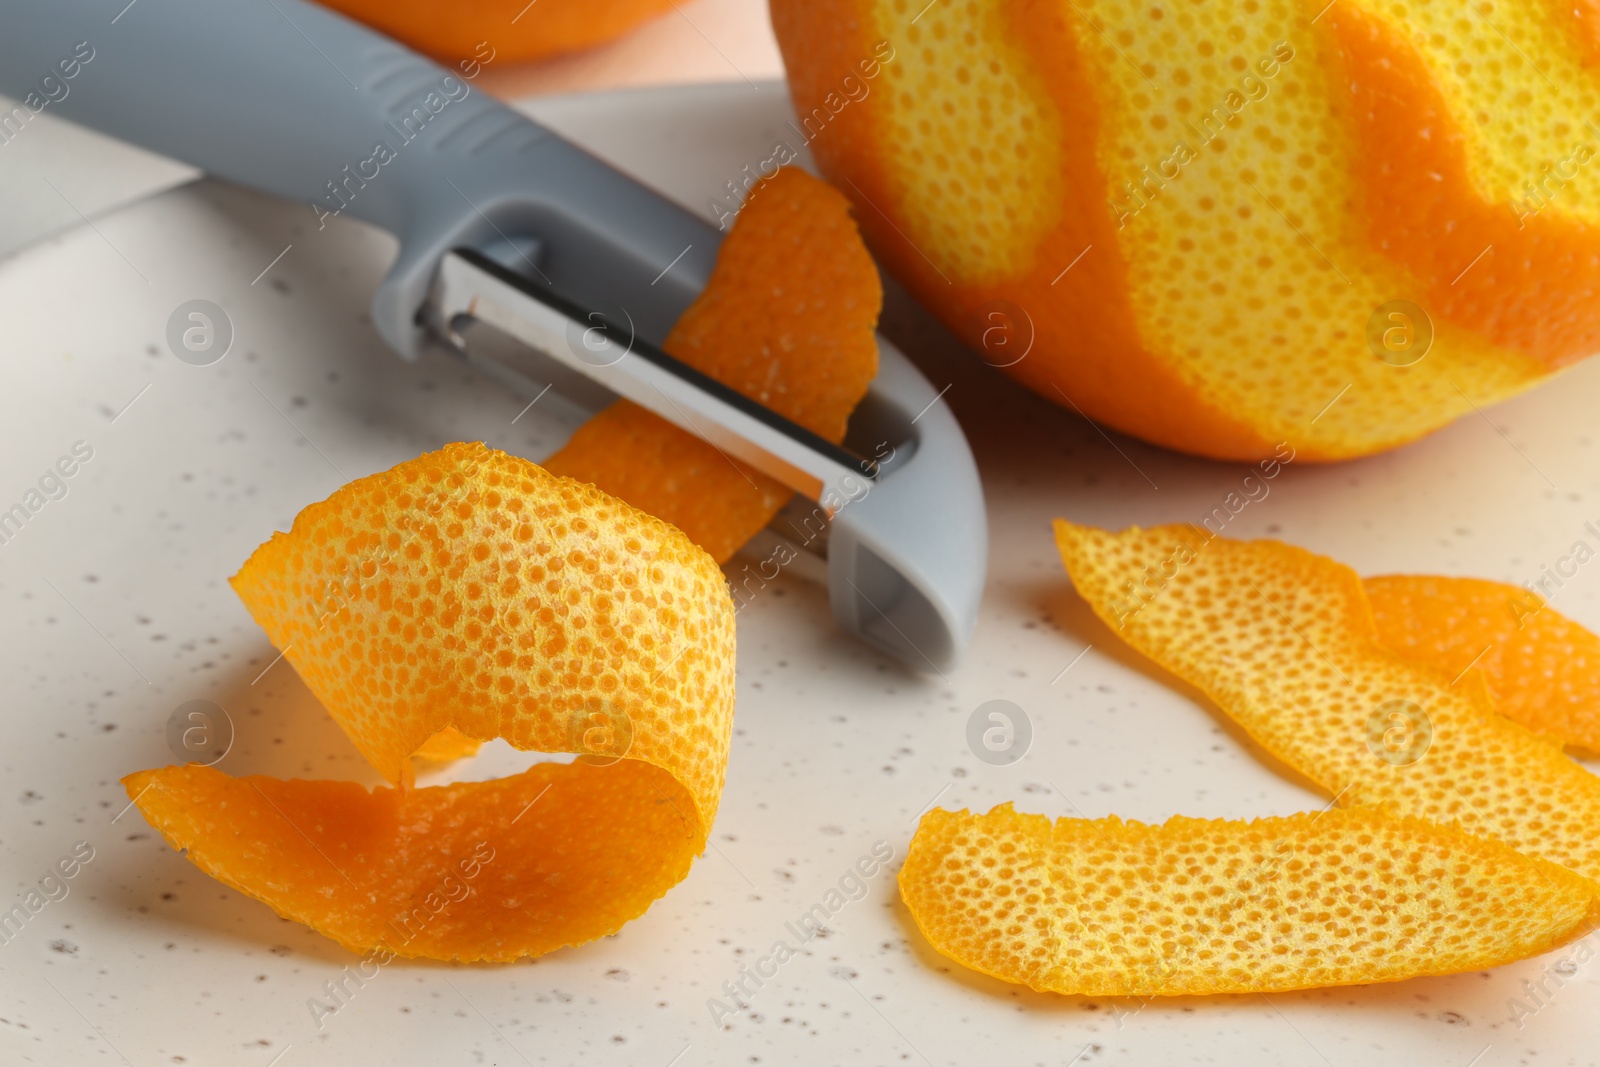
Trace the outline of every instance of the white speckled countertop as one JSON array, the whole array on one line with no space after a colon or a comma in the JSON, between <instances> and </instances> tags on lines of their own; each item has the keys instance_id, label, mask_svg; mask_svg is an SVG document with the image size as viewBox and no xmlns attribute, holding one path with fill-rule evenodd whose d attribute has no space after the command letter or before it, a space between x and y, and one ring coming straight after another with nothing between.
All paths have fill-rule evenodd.
<instances>
[{"instance_id":1,"label":"white speckled countertop","mask_svg":"<svg viewBox=\"0 0 1600 1067\"><path fill-rule=\"evenodd\" d=\"M6 388L0 391L0 505L8 506L80 440L94 455L0 553L7 744L0 748L1 910L82 840L94 858L0 950L0 1062L62 1064L676 1064L1329 1064L1337 1067L1596 1063L1600 970L1585 962L1520 1026L1510 1008L1564 953L1474 975L1296 994L1149 1002L1042 996L961 970L931 952L910 923L892 882L918 813L931 804L1160 820L1171 814L1240 817L1318 808L1327 800L1281 775L1215 714L1117 644L1070 590L1047 529L1054 515L1112 526L1199 518L1238 485L1244 471L1114 439L987 371L899 298L891 298L886 328L927 371L967 428L986 479L992 542L990 582L976 639L961 667L943 678L911 675L833 631L821 589L784 577L740 613L739 707L728 781L712 845L685 881L617 936L526 964L486 967L393 963L318 1022L306 1004L356 960L332 943L201 875L128 811L118 776L169 761L163 724L183 701L208 699L229 710L238 732L226 771L373 780L358 755L252 623L225 580L258 542L343 482L461 437L539 457L557 445L564 428L517 415L523 402L440 358L402 365L369 330L364 308L392 249L387 237L349 224L311 233L305 210L202 181L114 212L0 263ZM1600 514L1599 365L1389 455L1328 469L1292 465L1230 524L1230 535L1276 535L1348 561L1364 573L1423 570L1521 581L1564 552ZM734 85L540 101L529 110L695 206L747 162L763 158L786 114L781 90ZM751 1009L718 1028L707 1006L880 841L896 858L751 997ZM209 368L176 361L162 340L168 313L193 297L221 303L238 332L231 353ZM1019 704L1035 732L1028 755L1008 767L978 761L965 740L971 711L992 698ZM1582 571L1555 600L1564 613L1600 626L1600 577ZM521 764L503 748L459 773L489 776Z\"/></svg>"}]
</instances>

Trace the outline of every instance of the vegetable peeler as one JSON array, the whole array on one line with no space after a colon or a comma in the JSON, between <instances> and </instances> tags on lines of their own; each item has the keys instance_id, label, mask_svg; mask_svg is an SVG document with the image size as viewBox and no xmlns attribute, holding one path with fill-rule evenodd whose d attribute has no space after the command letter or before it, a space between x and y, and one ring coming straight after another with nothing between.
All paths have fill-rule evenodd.
<instances>
[{"instance_id":1,"label":"vegetable peeler","mask_svg":"<svg viewBox=\"0 0 1600 1067\"><path fill-rule=\"evenodd\" d=\"M627 398L791 487L827 519L826 582L834 618L844 630L915 669L941 671L954 664L974 629L988 556L986 518L975 462L960 428L927 380L880 334L878 375L851 420L844 445L836 445L666 355L658 345L708 281L722 236L714 226L471 86L472 60L450 70L307 0L133 0L49 0L0 13L0 90L23 101L60 81L80 44L92 49L93 61L74 68L68 93L46 92L53 113L270 194L305 204L319 229L344 215L381 227L400 239L398 256L372 299L377 332L405 359L417 359L426 345L439 345L531 399L551 390L572 412L593 412L617 397Z\"/></svg>"}]
</instances>

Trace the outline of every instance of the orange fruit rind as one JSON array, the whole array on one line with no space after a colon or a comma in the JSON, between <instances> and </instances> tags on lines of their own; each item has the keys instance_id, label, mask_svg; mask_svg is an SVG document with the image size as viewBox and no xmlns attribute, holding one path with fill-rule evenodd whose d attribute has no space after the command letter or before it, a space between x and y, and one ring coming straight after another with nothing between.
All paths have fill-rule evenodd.
<instances>
[{"instance_id":1,"label":"orange fruit rind","mask_svg":"<svg viewBox=\"0 0 1600 1067\"><path fill-rule=\"evenodd\" d=\"M978 353L1001 322L1015 323L1030 344L1026 359L989 360L1052 402L1156 443L1213 457L1255 461L1288 439L1310 463L1366 455L1416 439L1486 404L1512 396L1600 349L1600 180L1600 84L1593 5L1558 11L1537 0L1509 0L1480 15L1446 5L1346 0L1233 0L1194 7L1113 2L926 5L915 0L774 0L771 10L798 121L792 137L856 203L869 243L887 270Z\"/></svg>"},{"instance_id":2,"label":"orange fruit rind","mask_svg":"<svg viewBox=\"0 0 1600 1067\"><path fill-rule=\"evenodd\" d=\"M1473 578L1426 576L1379 576L1363 581L1382 644L1410 660L1427 663L1455 677L1468 670L1481 672L1499 713L1542 735L1590 753L1600 753L1600 636L1551 608L1537 592L1508 584Z\"/></svg>"},{"instance_id":3,"label":"orange fruit rind","mask_svg":"<svg viewBox=\"0 0 1600 1067\"><path fill-rule=\"evenodd\" d=\"M1600 779L1566 756L1559 746L1498 714L1480 672L1455 677L1433 665L1404 658L1382 645L1362 582L1352 570L1330 559L1275 541L1233 542L1186 524L1111 532L1057 520L1056 542L1078 592L1118 635L1154 662L1202 690L1265 749L1325 789L1342 805L1387 804L1398 814L1455 826L1600 880Z\"/></svg>"},{"instance_id":4,"label":"orange fruit rind","mask_svg":"<svg viewBox=\"0 0 1600 1067\"><path fill-rule=\"evenodd\" d=\"M621 402L592 419L542 468L475 444L457 444L344 487L257 550L233 581L237 593L361 752L396 788L368 791L350 783L236 779L198 765L141 772L123 780L147 818L203 871L356 950L444 959L513 960L614 932L683 877L706 843L725 773L733 700L733 608L718 567L773 518L790 491L641 408ZM841 195L800 171L784 170L762 183L737 218L707 285L663 346L703 372L836 442L875 373L880 283ZM580 755L574 764L543 764L504 780L411 790L412 760L454 761L495 736L523 749Z\"/></svg>"},{"instance_id":5,"label":"orange fruit rind","mask_svg":"<svg viewBox=\"0 0 1600 1067\"><path fill-rule=\"evenodd\" d=\"M1112 817L1096 820L1020 814L1006 803L983 815L934 809L922 818L899 876L902 894L918 926L935 949L969 968L1041 991L1096 996L1146 996L1262 992L1383 982L1487 968L1540 953L1581 935L1593 926L1598 888L1584 877L1486 838L1371 806L1242 822L1175 817L1158 827Z\"/></svg>"},{"instance_id":6,"label":"orange fruit rind","mask_svg":"<svg viewBox=\"0 0 1600 1067\"><path fill-rule=\"evenodd\" d=\"M480 741L501 737L520 749L568 753L568 724L595 707L609 708L633 722L632 758L661 763L708 801L720 783L722 755L712 741L731 709L732 632L724 579L702 550L673 527L601 492L480 444L456 444L354 482L301 512L289 534L276 534L248 560L231 582L247 608L370 763L390 782L402 782L412 753L447 726ZM374 575L345 583L342 608L328 616L315 613L325 579L346 557L382 557ZM697 742L685 750L672 748L680 731Z\"/></svg>"},{"instance_id":7,"label":"orange fruit rind","mask_svg":"<svg viewBox=\"0 0 1600 1067\"><path fill-rule=\"evenodd\" d=\"M841 442L848 419L878 371L875 329L882 300L881 280L851 216L849 202L829 185L795 168L783 168L756 186L724 241L706 287L681 317L662 346L672 356L825 438ZM549 471L591 483L649 513L675 524L723 564L772 519L793 494L781 483L732 459L714 446L630 402L619 401L580 427L565 447L544 462Z\"/></svg>"},{"instance_id":8,"label":"orange fruit rind","mask_svg":"<svg viewBox=\"0 0 1600 1067\"><path fill-rule=\"evenodd\" d=\"M483 66L535 61L590 48L617 38L641 23L672 11L672 0L540 0L509 12L501 5L484 0L454 3L447 11L425 0L319 0L323 5L370 26L459 71L468 79L475 78Z\"/></svg>"},{"instance_id":9,"label":"orange fruit rind","mask_svg":"<svg viewBox=\"0 0 1600 1067\"><path fill-rule=\"evenodd\" d=\"M230 777L206 766L176 766L129 775L123 783L151 824L206 872L356 950L462 960L512 960L613 933L683 877L707 840L724 780L734 701L734 621L725 579L711 558L677 529L601 492L480 444L456 444L344 486L257 549L232 582L253 616L369 762L398 787L369 791L353 783ZM502 738L519 749L580 755L573 763L542 763L504 780L410 789L411 755L450 729L457 741Z\"/></svg>"}]
</instances>

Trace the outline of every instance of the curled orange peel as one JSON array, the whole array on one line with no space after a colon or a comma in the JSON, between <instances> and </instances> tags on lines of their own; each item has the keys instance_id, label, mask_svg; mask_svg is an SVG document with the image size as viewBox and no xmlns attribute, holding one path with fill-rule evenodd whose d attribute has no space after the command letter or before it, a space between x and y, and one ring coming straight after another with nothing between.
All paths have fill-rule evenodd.
<instances>
[{"instance_id":1,"label":"curled orange peel","mask_svg":"<svg viewBox=\"0 0 1600 1067\"><path fill-rule=\"evenodd\" d=\"M1382 644L1406 658L1434 666L1455 678L1470 669L1481 673L1500 714L1558 742L1600 753L1600 636L1549 607L1541 596L1524 588L1482 579L1428 576L1381 576L1363 581Z\"/></svg>"},{"instance_id":2,"label":"curled orange peel","mask_svg":"<svg viewBox=\"0 0 1600 1067\"><path fill-rule=\"evenodd\" d=\"M370 763L399 788L368 791L352 783L231 777L195 764L130 774L123 783L153 826L209 874L351 948L444 959L509 960L612 934L683 877L708 838L724 778L734 702L734 616L724 577L709 556L673 527L597 490L478 444L455 444L341 488L254 552L232 583L254 617ZM449 728L474 741L503 738L518 749L581 755L573 764L542 764L509 779L410 790L411 754ZM482 869L468 880L462 865L475 856Z\"/></svg>"},{"instance_id":3,"label":"curled orange peel","mask_svg":"<svg viewBox=\"0 0 1600 1067\"><path fill-rule=\"evenodd\" d=\"M1387 803L1399 814L1453 825L1600 880L1600 779L1567 757L1559 746L1498 714L1480 673L1470 671L1456 679L1438 667L1404 658L1382 645L1362 582L1352 570L1326 557L1274 541L1233 542L1184 524L1113 532L1057 520L1056 541L1074 585L1100 618L1137 650L1202 691L1268 751L1318 784L1345 806Z\"/></svg>"},{"instance_id":4,"label":"curled orange peel","mask_svg":"<svg viewBox=\"0 0 1600 1067\"><path fill-rule=\"evenodd\" d=\"M1378 808L1354 808L1242 822L1175 817L1163 825L1019 814L1007 803L981 815L935 809L922 818L899 876L903 896L920 930L939 951L969 968L1042 991L1070 994L1143 996L1259 992L1390 981L1485 968L1543 952L1590 928L1598 888L1583 877L1494 841Z\"/></svg>"},{"instance_id":5,"label":"curled orange peel","mask_svg":"<svg viewBox=\"0 0 1600 1067\"><path fill-rule=\"evenodd\" d=\"M732 605L717 567L774 516L790 492L642 409L620 402L587 424L544 468L474 445L458 444L343 488L259 549L233 581L248 607L365 756L398 788L370 792L350 783L234 779L198 765L142 772L123 781L151 823L207 873L354 949L443 959L511 960L612 933L681 879L704 846L720 795L731 729L733 652ZM669 352L834 441L876 372L875 326L882 289L841 196L803 173L785 170L762 184L737 219L708 285L666 342ZM467 756L493 736L528 750L582 753L579 764L541 766L501 781L409 790L412 757L443 762Z\"/></svg>"},{"instance_id":6,"label":"curled orange peel","mask_svg":"<svg viewBox=\"0 0 1600 1067\"><path fill-rule=\"evenodd\" d=\"M832 441L842 441L848 419L878 371L875 329L882 300L881 281L850 214L849 202L828 184L794 168L784 168L756 187L724 242L707 287L683 315L662 347L707 375ZM553 472L586 481L680 527L721 564L775 517L792 494L782 483L740 464L713 446L630 402L620 401L589 421L544 465Z\"/></svg>"},{"instance_id":7,"label":"curled orange peel","mask_svg":"<svg viewBox=\"0 0 1600 1067\"><path fill-rule=\"evenodd\" d=\"M875 327L882 300L881 282L850 215L848 202L830 186L796 169L784 168L761 183L735 221L704 291L682 316L664 344L666 350L711 377L835 442L842 441L848 417L862 398L877 370ZM543 462L546 471L591 483L684 531L719 563L725 563L776 515L792 494L786 486L735 461L715 447L630 402L620 400L581 426L563 448ZM447 762L476 753L479 743L448 726L413 754L421 760Z\"/></svg>"}]
</instances>

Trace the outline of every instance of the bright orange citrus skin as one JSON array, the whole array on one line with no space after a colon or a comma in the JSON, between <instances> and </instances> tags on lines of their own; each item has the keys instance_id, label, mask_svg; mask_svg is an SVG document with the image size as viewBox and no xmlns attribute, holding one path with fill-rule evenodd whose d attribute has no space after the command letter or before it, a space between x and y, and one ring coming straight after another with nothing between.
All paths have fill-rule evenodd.
<instances>
[{"instance_id":1,"label":"bright orange citrus skin","mask_svg":"<svg viewBox=\"0 0 1600 1067\"><path fill-rule=\"evenodd\" d=\"M725 578L715 567L770 521L790 491L647 411L622 401L589 422L544 468L476 445L456 444L344 487L259 549L232 582L252 613L367 758L400 789L365 790L352 783L232 777L198 764L137 772L123 782L151 824L206 873L359 952L440 959L512 961L613 933L681 879L705 844L722 788L733 710L734 621ZM784 170L759 186L736 220L706 289L678 322L665 347L709 375L835 441L875 373L880 281L840 194L802 171ZM411 790L411 758L453 761L497 735L522 748L600 756L598 763L542 764L508 779Z\"/></svg>"},{"instance_id":2,"label":"bright orange citrus skin","mask_svg":"<svg viewBox=\"0 0 1600 1067\"><path fill-rule=\"evenodd\" d=\"M1278 541L1234 541L1185 524L1109 532L1057 519L1056 540L1075 587L1099 616L1135 649L1202 690L1268 751L1325 789L1343 806L1390 805L1395 812L1459 826L1566 867L1600 883L1600 779L1563 753L1560 746L1499 714L1483 673L1468 671L1454 678L1436 665L1443 660L1419 641L1415 660L1382 642L1363 583L1352 570L1332 560ZM1438 619L1423 615L1419 628L1431 629ZM1134 583L1154 575L1141 592Z\"/></svg>"},{"instance_id":3,"label":"bright orange citrus skin","mask_svg":"<svg viewBox=\"0 0 1600 1067\"><path fill-rule=\"evenodd\" d=\"M519 13L520 5L471 0L444 5L423 0L318 0L326 6L366 24L447 65L475 59L481 62L492 53L494 62L531 61L585 49L612 40L641 23L672 10L671 0L539 0Z\"/></svg>"},{"instance_id":4,"label":"bright orange citrus skin","mask_svg":"<svg viewBox=\"0 0 1600 1067\"><path fill-rule=\"evenodd\" d=\"M733 608L722 572L683 532L598 491L481 445L461 442L352 483L301 512L289 533L273 534L231 581L246 606L368 761L399 788L364 789L357 783L236 777L197 763L136 772L122 781L153 827L203 871L355 950L440 959L513 960L614 933L678 881L703 849L720 799L732 729L735 640ZM508 779L412 789L410 756L426 741L453 727L452 740L503 738L521 750L579 753L576 763L543 763ZM476 855L482 871L461 866Z\"/></svg>"},{"instance_id":5,"label":"bright orange citrus skin","mask_svg":"<svg viewBox=\"0 0 1600 1067\"><path fill-rule=\"evenodd\" d=\"M829 185L795 168L783 168L756 188L734 222L706 288L682 316L663 345L666 351L711 377L830 440L842 441L849 415L864 396L877 369L875 329L882 300L880 277L851 216L849 202ZM619 401L582 426L565 447L543 462L548 471L588 483L678 527L722 564L775 517L792 494L785 485L730 458L724 451L628 401Z\"/></svg>"},{"instance_id":6,"label":"bright orange citrus skin","mask_svg":"<svg viewBox=\"0 0 1600 1067\"><path fill-rule=\"evenodd\" d=\"M1370 192L1370 228L1373 244L1413 269L1425 282L1423 302L1444 318L1465 325L1505 347L1519 350L1556 368L1600 352L1600 228L1544 212L1521 217L1505 205L1488 203L1471 188L1462 136L1449 116L1449 108L1415 49L1384 23L1355 9L1331 10L1327 20L1344 56L1358 136L1368 149L1359 156L1362 182ZM1461 269L1482 253L1485 258L1472 270Z\"/></svg>"},{"instance_id":7,"label":"bright orange citrus skin","mask_svg":"<svg viewBox=\"0 0 1600 1067\"><path fill-rule=\"evenodd\" d=\"M1537 593L1515 586L1476 578L1393 575L1363 580L1382 644L1411 660L1432 664L1456 679L1471 669L1481 673L1501 715L1557 742L1589 752L1600 752L1600 637L1552 608Z\"/></svg>"},{"instance_id":8,"label":"bright orange citrus skin","mask_svg":"<svg viewBox=\"0 0 1600 1067\"><path fill-rule=\"evenodd\" d=\"M1081 284L1063 289L1050 286L1051 274L1032 272L998 283L955 286L904 235L880 158L886 135L874 120L870 94L862 104L846 106L809 145L821 167L856 204L860 226L877 258L956 333L981 352L990 327L1012 328L986 314L1002 300L1025 308L1033 320L1036 350L1006 371L1055 403L1063 403L1044 346L1054 337L1072 336L1084 350L1120 353L1121 360L1079 365L1080 374L1069 385L1071 401L1106 421L1125 428L1145 417L1160 423L1189 422L1198 436L1219 443L1221 451L1249 455L1271 451L1262 436L1169 383L1139 344L1133 315L1125 296L1125 265L1115 257L1088 258L1076 267ZM894 36L876 37L860 16L858 0L774 0L771 14L787 62L791 94L801 117L827 106L828 93L838 93L841 75L853 72L883 39L900 48ZM1065 124L1091 140L1099 120L1092 95L1063 16L1042 3L1011 6L1017 34L1037 40L1057 60L1043 73L1045 85ZM1102 211L1066 214L1039 243L1060 249L1110 246L1114 220ZM1103 202L1105 182L1087 154L1064 158L1063 184L1080 198ZM1026 341L1012 335L1004 342L1013 347Z\"/></svg>"},{"instance_id":9,"label":"bright orange citrus skin","mask_svg":"<svg viewBox=\"0 0 1600 1067\"><path fill-rule=\"evenodd\" d=\"M1476 17L1422 4L1379 5L1373 0L1235 0L1209 5L1121 0L1014 0L926 5L908 0L773 0L773 16L804 138L825 173L852 199L873 252L934 313L987 359L1055 403L1156 443L1217 458L1258 459L1286 440L1309 462L1362 456L1414 440L1483 405L1510 396L1600 349L1600 129L1600 16L1588 1L1571 10L1539 0L1512 0ZM1399 300L1421 309L1397 321L1385 306Z\"/></svg>"}]
</instances>

